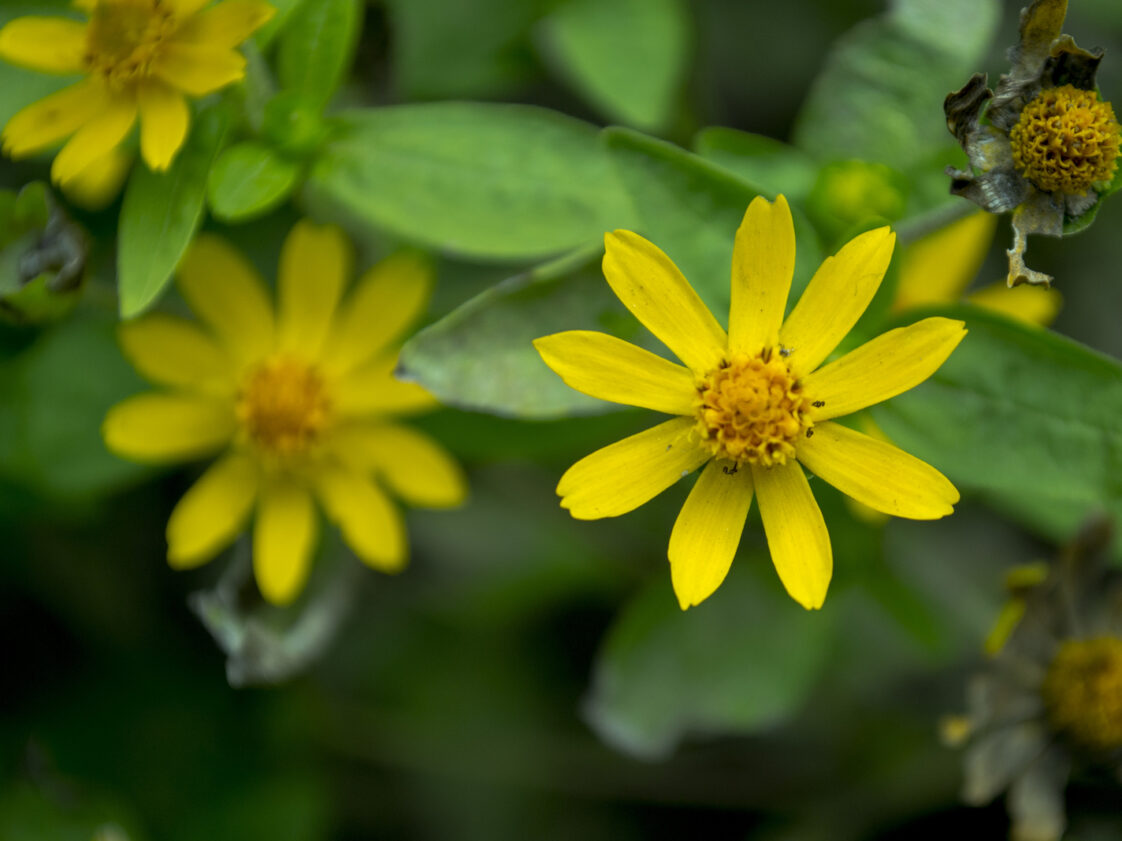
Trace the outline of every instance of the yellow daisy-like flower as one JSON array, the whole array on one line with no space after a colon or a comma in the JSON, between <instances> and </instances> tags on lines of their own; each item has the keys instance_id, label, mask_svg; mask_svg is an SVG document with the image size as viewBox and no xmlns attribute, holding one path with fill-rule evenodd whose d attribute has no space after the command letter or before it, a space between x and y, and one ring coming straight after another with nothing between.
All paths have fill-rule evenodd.
<instances>
[{"instance_id":1,"label":"yellow daisy-like flower","mask_svg":"<svg viewBox=\"0 0 1122 841\"><path fill-rule=\"evenodd\" d=\"M31 70L62 75L82 74L86 78L21 110L7 123L1 136L4 152L14 158L30 156L69 138L53 162L52 179L64 185L107 160L140 118L140 152L151 169L165 171L186 139L190 118L186 97L201 97L244 78L245 59L235 48L272 17L274 9L262 0L226 0L206 9L209 0L77 0L75 5L90 16L88 22L56 17L19 17L0 29L0 59Z\"/></svg>"},{"instance_id":2,"label":"yellow daisy-like flower","mask_svg":"<svg viewBox=\"0 0 1122 841\"><path fill-rule=\"evenodd\" d=\"M773 205L762 198L753 200L735 237L729 327L727 334L670 259L652 243L627 230L607 234L603 268L608 283L626 307L684 363L685 367L611 336L586 330L555 334L534 341L543 359L568 385L591 396L679 416L586 456L563 474L557 489L563 507L580 520L621 515L643 504L692 471L708 463L687 498L671 533L669 555L674 590L683 609L701 603L722 583L732 563L752 499L756 495L774 566L789 594L807 609L822 606L832 573L832 551L826 525L800 464L851 497L879 511L918 520L948 516L960 494L940 472L897 448L836 423L836 419L892 397L920 383L937 370L965 335L964 322L935 317L887 332L833 362L822 365L865 310L879 286L891 258L896 236L885 227L860 235L823 263L789 316L783 320L796 257L794 230L788 203L781 195Z\"/></svg>"},{"instance_id":3,"label":"yellow daisy-like flower","mask_svg":"<svg viewBox=\"0 0 1122 841\"><path fill-rule=\"evenodd\" d=\"M113 452L134 460L166 464L224 452L174 508L167 527L168 559L173 568L189 568L205 563L236 538L256 507L253 541L254 570L261 593L272 603L283 604L297 597L303 586L318 533L317 502L358 557L372 568L395 573L407 562L407 541L402 519L382 485L410 504L427 507L453 507L465 499L466 485L460 468L443 449L425 435L392 421L394 416L434 408L437 402L420 387L393 378L398 350L390 345L424 309L431 283L430 270L419 260L403 253L373 266L344 301L351 260L349 243L339 229L301 222L290 232L281 254L276 315L265 287L250 264L220 238L204 234L196 239L177 270L179 289L206 327L160 313L121 326L120 337L125 354L145 377L167 389L132 397L110 409L101 431Z\"/></svg>"}]
</instances>

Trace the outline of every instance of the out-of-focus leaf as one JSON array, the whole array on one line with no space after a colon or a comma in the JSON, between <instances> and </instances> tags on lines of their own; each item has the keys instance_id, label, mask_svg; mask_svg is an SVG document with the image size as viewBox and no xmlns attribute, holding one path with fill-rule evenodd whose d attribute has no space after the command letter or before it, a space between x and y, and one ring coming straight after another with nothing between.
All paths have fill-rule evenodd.
<instances>
[{"instance_id":1,"label":"out-of-focus leaf","mask_svg":"<svg viewBox=\"0 0 1122 841\"><path fill-rule=\"evenodd\" d=\"M314 2L314 0L268 0L275 11L273 17L253 35L253 40L259 49L264 50L271 44L281 30L287 26L293 15L299 8L307 2Z\"/></svg>"},{"instance_id":2,"label":"out-of-focus leaf","mask_svg":"<svg viewBox=\"0 0 1122 841\"><path fill-rule=\"evenodd\" d=\"M84 792L79 797L69 781L50 780L51 785L38 787L27 783L7 783L0 797L0 837L8 841L140 841L144 838L137 826L136 816L114 798Z\"/></svg>"},{"instance_id":3,"label":"out-of-focus leaf","mask_svg":"<svg viewBox=\"0 0 1122 841\"><path fill-rule=\"evenodd\" d=\"M1122 391L1122 365L1075 342L1039 328L1027 326L986 311L965 306L939 312L966 320L969 332L964 341L928 382L872 410L877 423L898 445L942 470L963 492L978 494L1037 532L1059 542L1068 539L1090 513L1104 510L1122 519Z\"/></svg>"},{"instance_id":4,"label":"out-of-focus leaf","mask_svg":"<svg viewBox=\"0 0 1122 841\"><path fill-rule=\"evenodd\" d=\"M318 212L350 225L382 227L418 242L474 258L493 259L527 259L550 255L598 241L605 230L627 225L631 211L591 126L560 114L531 106L458 103L442 103L350 111L340 117L335 135L315 163L305 187L305 198Z\"/></svg>"},{"instance_id":5,"label":"out-of-focus leaf","mask_svg":"<svg viewBox=\"0 0 1122 841\"><path fill-rule=\"evenodd\" d=\"M299 179L302 166L283 157L266 145L253 141L246 141L227 148L219 156L210 172L207 187L208 204L215 218L229 222L244 221L262 215L280 204L291 194Z\"/></svg>"},{"instance_id":6,"label":"out-of-focus leaf","mask_svg":"<svg viewBox=\"0 0 1122 841\"><path fill-rule=\"evenodd\" d=\"M998 0L894 0L888 13L861 23L836 43L799 114L793 138L797 145L823 160L854 158L876 161L906 172L945 144L948 134L939 104L948 92L959 88L978 67L990 42L1001 9Z\"/></svg>"},{"instance_id":7,"label":"out-of-focus leaf","mask_svg":"<svg viewBox=\"0 0 1122 841\"><path fill-rule=\"evenodd\" d=\"M673 105L687 64L689 32L688 10L682 0L569 0L542 21L543 49L578 91L609 117L645 130L663 129L672 115Z\"/></svg>"},{"instance_id":8,"label":"out-of-focus leaf","mask_svg":"<svg viewBox=\"0 0 1122 841\"><path fill-rule=\"evenodd\" d=\"M362 6L359 0L304 0L281 31L278 41L276 63L278 80L284 89L296 92L321 106L326 105L342 82L351 65L361 27Z\"/></svg>"},{"instance_id":9,"label":"out-of-focus leaf","mask_svg":"<svg viewBox=\"0 0 1122 841\"><path fill-rule=\"evenodd\" d=\"M761 571L737 569L740 564L771 566L767 557L740 555L729 577L715 594L699 606L683 613L675 600L666 570L622 612L609 632L597 662L592 688L584 709L600 736L617 748L651 759L666 756L686 736L759 732L798 712L814 685L828 654L832 612L807 612L788 598L777 582L764 582Z\"/></svg>"},{"instance_id":10,"label":"out-of-focus leaf","mask_svg":"<svg viewBox=\"0 0 1122 841\"><path fill-rule=\"evenodd\" d=\"M694 140L695 151L701 156L732 172L771 195L782 194L795 201L803 200L813 187L818 174L816 162L805 152L800 149L769 137L722 127L711 127L700 131Z\"/></svg>"},{"instance_id":11,"label":"out-of-focus leaf","mask_svg":"<svg viewBox=\"0 0 1122 841\"><path fill-rule=\"evenodd\" d=\"M219 150L228 125L228 114L222 107L215 107L199 114L187 143L166 173L156 173L143 166L135 167L126 189L119 224L118 278L121 317L128 318L138 315L154 303L162 292L201 222L204 208L208 174Z\"/></svg>"}]
</instances>

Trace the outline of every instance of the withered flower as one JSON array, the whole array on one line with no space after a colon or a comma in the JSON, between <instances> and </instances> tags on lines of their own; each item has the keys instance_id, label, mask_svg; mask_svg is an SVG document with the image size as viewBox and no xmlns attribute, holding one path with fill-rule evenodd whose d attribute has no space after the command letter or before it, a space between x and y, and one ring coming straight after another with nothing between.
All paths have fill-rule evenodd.
<instances>
[{"instance_id":1,"label":"withered flower","mask_svg":"<svg viewBox=\"0 0 1122 841\"><path fill-rule=\"evenodd\" d=\"M1002 76L994 90L988 89L986 74L975 74L962 89L947 96L943 105L949 128L969 156L970 170L947 169L952 179L951 190L992 213L1013 212L1014 245L1009 251L1008 286L1026 283L1050 285L1052 277L1025 267L1023 257L1029 233L1058 237L1079 231L1092 221L1102 198L1118 188L1114 182L1119 151L1119 126L1110 103L1099 99L1094 78L1104 52L1079 49L1070 35L1061 34L1068 0L1037 0L1021 11L1019 44L1010 49L1011 72Z\"/></svg>"}]
</instances>

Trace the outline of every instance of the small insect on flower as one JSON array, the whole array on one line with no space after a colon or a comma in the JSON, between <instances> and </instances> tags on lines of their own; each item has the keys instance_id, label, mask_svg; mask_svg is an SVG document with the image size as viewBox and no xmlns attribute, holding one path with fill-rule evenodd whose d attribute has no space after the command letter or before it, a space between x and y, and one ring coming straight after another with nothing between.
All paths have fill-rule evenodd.
<instances>
[{"instance_id":1,"label":"small insect on flower","mask_svg":"<svg viewBox=\"0 0 1122 841\"><path fill-rule=\"evenodd\" d=\"M832 573L832 551L825 523L800 463L822 479L876 510L902 517L928 520L949 515L960 496L948 480L923 461L833 421L914 387L932 374L965 336L964 322L934 317L885 333L833 362L823 364L856 323L880 285L892 254L896 236L886 227L860 235L823 263L788 318L783 317L793 276L795 253L794 227L787 201L781 195L773 204L760 197L753 200L735 237L732 266L732 298L727 334L670 259L653 244L634 233L622 230L606 235L603 271L614 292L639 320L684 362L683 366L606 334L577 330L539 338L534 343L543 359L569 386L595 397L678 416L590 455L567 470L556 489L564 506L578 520L617 516L644 504L684 475L708 463L690 493L673 528L668 552L674 589L682 609L701 603L721 584L730 568L753 496L757 495L772 559L787 592L807 609L822 606Z\"/></svg>"}]
</instances>

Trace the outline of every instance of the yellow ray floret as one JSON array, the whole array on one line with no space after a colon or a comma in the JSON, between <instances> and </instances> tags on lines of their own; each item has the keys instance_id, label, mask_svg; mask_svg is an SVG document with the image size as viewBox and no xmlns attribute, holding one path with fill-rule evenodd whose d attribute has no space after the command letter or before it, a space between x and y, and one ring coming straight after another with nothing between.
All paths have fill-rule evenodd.
<instances>
[{"instance_id":1,"label":"yellow ray floret","mask_svg":"<svg viewBox=\"0 0 1122 841\"><path fill-rule=\"evenodd\" d=\"M719 587L732 563L753 497L758 503L773 562L787 592L807 609L823 605L833 566L829 534L801 465L863 504L890 515L930 520L950 514L960 495L936 469L893 446L831 421L911 389L933 374L965 336L964 322L934 317L883 334L830 363L822 365L851 330L876 293L890 261L895 237L886 227L862 234L822 264L786 321L783 316L794 270L795 232L786 200L781 196L772 204L759 197L750 204L734 242L730 327L727 335L669 258L655 246L632 232L616 231L605 238L604 276L624 304L685 364L680 365L615 338L584 330L545 336L534 342L545 362L571 386L591 396L679 416L586 456L563 475L557 489L562 505L580 520L616 516L638 507L706 462L673 527L668 551L674 590L683 609L701 602Z\"/></svg>"}]
</instances>

